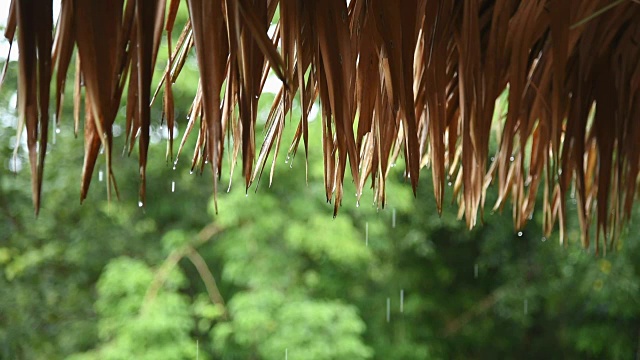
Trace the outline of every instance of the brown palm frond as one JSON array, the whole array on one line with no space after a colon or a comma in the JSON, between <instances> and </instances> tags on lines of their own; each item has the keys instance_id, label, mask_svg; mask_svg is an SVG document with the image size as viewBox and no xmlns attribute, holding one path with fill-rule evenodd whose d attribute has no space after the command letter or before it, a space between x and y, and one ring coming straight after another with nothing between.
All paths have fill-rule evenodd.
<instances>
[{"instance_id":1,"label":"brown palm frond","mask_svg":"<svg viewBox=\"0 0 640 360\"><path fill-rule=\"evenodd\" d=\"M226 135L230 138L231 172L240 156L246 187L260 178L271 153L275 164L285 124L297 95L303 112L288 153L294 157L301 141L307 156L311 107L318 98L322 108L322 136L327 201L333 201L336 213L342 200L344 176L348 170L356 183L358 198L369 179L378 205L385 206L385 178L400 155L404 157L406 173L415 192L421 166L431 166L437 210L441 211L447 182L453 185L453 195L470 228L481 218L488 185L495 180L499 191L495 209L503 209L511 199L515 228L522 228L532 215L540 186L543 194L544 230L549 233L558 219L564 241L568 196L575 191L584 247L589 245L589 224L596 223L596 250L601 247L600 235L613 240L630 215L637 190L640 156L635 147L640 139L640 7L636 2L620 0L467 0L410 0L399 2L380 0L240 0L187 0L188 19L174 47L171 40L180 1L122 0L105 2L63 0L56 27L51 21L51 0L12 1L5 36L11 41L18 34L20 120L26 128L33 181L34 206L39 207L48 128L49 86L52 72L56 72L55 119L59 121L63 93L73 51L77 47L74 101L77 132L84 92L85 163L83 167L81 198L85 198L100 147L104 147L110 188L115 185L111 164L112 127L128 82L126 127L129 152L138 138L141 176L140 201L144 203L146 162L149 143L150 103L163 90L163 114L170 132L166 158L173 160L172 138L175 121L172 87L190 54L195 52L201 79L177 154L181 154L187 137L197 128L197 140L191 167L202 171L206 163L212 166L214 195L221 175ZM270 73L283 81L266 122L265 139L259 152L255 147L258 98ZM155 93L151 94L151 78L164 31L168 42L168 60ZM498 129L498 152L488 159L491 138ZM508 91L506 115L502 118L504 90ZM272 25L277 10L280 21ZM270 24L276 31L269 35Z\"/></svg>"}]
</instances>

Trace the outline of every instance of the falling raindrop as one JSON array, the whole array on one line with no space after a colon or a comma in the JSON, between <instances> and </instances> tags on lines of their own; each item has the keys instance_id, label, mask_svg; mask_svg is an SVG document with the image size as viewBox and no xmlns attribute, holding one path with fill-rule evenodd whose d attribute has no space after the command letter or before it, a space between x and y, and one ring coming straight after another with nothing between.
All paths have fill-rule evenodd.
<instances>
[{"instance_id":1,"label":"falling raindrop","mask_svg":"<svg viewBox=\"0 0 640 360\"><path fill-rule=\"evenodd\" d=\"M196 359L199 359L199 339L196 339Z\"/></svg>"},{"instance_id":2,"label":"falling raindrop","mask_svg":"<svg viewBox=\"0 0 640 360\"><path fill-rule=\"evenodd\" d=\"M404 303L404 291L402 288L400 291L400 312L403 313Z\"/></svg>"},{"instance_id":3,"label":"falling raindrop","mask_svg":"<svg viewBox=\"0 0 640 360\"><path fill-rule=\"evenodd\" d=\"M143 207L143 205L144 205L142 201L138 201L138 205L139 207Z\"/></svg>"},{"instance_id":4,"label":"falling raindrop","mask_svg":"<svg viewBox=\"0 0 640 360\"><path fill-rule=\"evenodd\" d=\"M98 173L99 182L102 182L103 180L103 172L101 169Z\"/></svg>"},{"instance_id":5,"label":"falling raindrop","mask_svg":"<svg viewBox=\"0 0 640 360\"><path fill-rule=\"evenodd\" d=\"M368 221L365 226L365 243L368 248L369 232L369 228Z\"/></svg>"},{"instance_id":6,"label":"falling raindrop","mask_svg":"<svg viewBox=\"0 0 640 360\"><path fill-rule=\"evenodd\" d=\"M523 232L520 231L517 233L518 237L522 237L523 236Z\"/></svg>"},{"instance_id":7,"label":"falling raindrop","mask_svg":"<svg viewBox=\"0 0 640 360\"><path fill-rule=\"evenodd\" d=\"M395 228L396 226L396 210L394 207L392 210L392 228Z\"/></svg>"},{"instance_id":8,"label":"falling raindrop","mask_svg":"<svg viewBox=\"0 0 640 360\"><path fill-rule=\"evenodd\" d=\"M387 301L386 318L387 323L391 322L390 321L390 299L388 296Z\"/></svg>"},{"instance_id":9,"label":"falling raindrop","mask_svg":"<svg viewBox=\"0 0 640 360\"><path fill-rule=\"evenodd\" d=\"M524 299L524 314L527 315L528 311L528 300L526 299Z\"/></svg>"},{"instance_id":10,"label":"falling raindrop","mask_svg":"<svg viewBox=\"0 0 640 360\"><path fill-rule=\"evenodd\" d=\"M474 266L474 278L477 279L478 277L479 268L477 262Z\"/></svg>"},{"instance_id":11,"label":"falling raindrop","mask_svg":"<svg viewBox=\"0 0 640 360\"><path fill-rule=\"evenodd\" d=\"M171 186L171 191L172 193L175 192L175 181L172 181Z\"/></svg>"}]
</instances>

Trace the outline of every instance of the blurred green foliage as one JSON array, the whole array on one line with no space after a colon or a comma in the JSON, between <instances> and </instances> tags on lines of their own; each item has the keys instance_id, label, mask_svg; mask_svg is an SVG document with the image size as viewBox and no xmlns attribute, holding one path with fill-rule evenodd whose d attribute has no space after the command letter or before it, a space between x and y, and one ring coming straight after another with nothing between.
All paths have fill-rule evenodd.
<instances>
[{"instance_id":1,"label":"blurred green foliage","mask_svg":"<svg viewBox=\"0 0 640 360\"><path fill-rule=\"evenodd\" d=\"M230 193L218 193L219 214L212 210L210 173L189 175L187 152L174 171L164 155L160 107L153 105L153 141L148 168L148 201L144 209L137 206L137 154L115 157L115 172L123 199L107 202L105 183L96 170L87 204L78 204L83 141L73 138L70 116L63 117L55 144L50 147L45 174L43 210L37 220L33 215L27 159L22 146L18 153L21 170L11 163L15 137L15 63L9 73L0 101L0 359L278 359L575 358L631 359L640 355L640 244L637 213L623 235L616 251L600 258L578 246L578 223L570 217L568 247L559 246L557 236L543 238L539 214L520 235L513 230L510 214L485 211L483 224L469 232L456 217L457 207L448 203L441 217L436 214L429 170L424 170L416 199L402 176L400 161L388 180L388 207L379 210L371 203L372 193L365 193L358 208L355 197L346 196L338 218L332 218L332 205L326 204L323 184L319 120L310 124L309 182L305 184L305 164L302 149L290 169L281 150L273 185L268 187L268 167L260 185L244 191L243 179L236 173ZM177 116L180 131L184 130L186 111L195 92L195 64L190 62L175 87ZM300 111L295 107L284 140L290 139ZM273 97L266 93L261 99L261 122ZM115 138L116 150L124 146L123 134ZM349 178L345 194L356 194ZM490 188L488 204L495 200L495 190Z\"/></svg>"}]
</instances>

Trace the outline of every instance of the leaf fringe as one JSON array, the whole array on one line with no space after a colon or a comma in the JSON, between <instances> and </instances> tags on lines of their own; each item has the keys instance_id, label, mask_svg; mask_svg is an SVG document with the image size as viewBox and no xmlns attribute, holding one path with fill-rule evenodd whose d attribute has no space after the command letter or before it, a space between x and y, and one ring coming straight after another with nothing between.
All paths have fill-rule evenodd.
<instances>
[{"instance_id":1,"label":"leaf fringe","mask_svg":"<svg viewBox=\"0 0 640 360\"><path fill-rule=\"evenodd\" d=\"M406 174L416 192L421 167L431 166L437 210L441 212L447 183L453 184L453 196L471 229L481 219L488 185L496 181L499 195L495 209L503 209L511 198L515 229L523 228L533 213L538 192L542 186L544 230L548 236L557 220L565 242L566 212L576 208L582 230L582 245L590 246L590 223L595 223L596 252L612 246L633 207L640 168L640 155L635 147L640 139L640 7L633 1L487 0L409 0L398 3L382 0L240 0L187 0L189 18L173 48L171 39L180 2L144 0L98 2L91 0L62 0L61 14L54 28L51 1L12 1L5 36L11 42L18 35L20 132L26 126L35 210L39 210L48 132L49 85L55 72L55 120L60 122L65 80L76 47L74 114L77 134L83 94L85 151L80 199L85 199L100 147L105 149L109 190L116 185L111 167L112 127L127 83L126 133L129 153L138 139L140 175L140 201L144 203L151 102L163 90L163 115L170 133L166 159L173 161L174 108L172 86L194 49L201 79L176 156L182 152L187 138L197 128L197 140L191 167L202 171L207 163L213 170L213 193L217 193L226 142L231 144L231 173L240 155L246 188L261 177L271 153L270 185L286 119L297 100L303 112L287 154L295 156L301 140L307 157L311 108L318 98L321 104L326 200L334 203L334 215L342 202L344 176L348 168L357 186L358 200L369 178L377 206L385 206L385 179L400 155L404 157ZM255 147L258 100L271 73L283 82L266 121L265 141L258 152ZM151 94L151 82L162 34L166 33L169 58L155 93ZM498 131L498 151L489 158L491 138ZM505 118L501 117L504 91L509 102ZM280 21L272 25L276 10ZM567 200L575 193L575 206Z\"/></svg>"}]
</instances>

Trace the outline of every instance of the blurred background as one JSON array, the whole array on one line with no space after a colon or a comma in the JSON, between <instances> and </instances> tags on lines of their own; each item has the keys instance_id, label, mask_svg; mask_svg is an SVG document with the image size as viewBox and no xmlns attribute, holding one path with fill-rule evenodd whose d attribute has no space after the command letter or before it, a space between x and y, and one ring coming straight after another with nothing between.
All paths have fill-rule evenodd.
<instances>
[{"instance_id":1,"label":"blurred background","mask_svg":"<svg viewBox=\"0 0 640 360\"><path fill-rule=\"evenodd\" d=\"M392 170L387 187L387 206L382 210L373 205L373 193L365 193L358 207L355 196L346 196L337 218L332 217L333 206L325 202L318 107L312 113L307 183L304 152L287 160L286 151L300 116L299 106L290 115L271 187L267 168L261 182L245 191L243 178L223 173L217 215L213 209L211 173L189 173L195 138L190 138L176 167L164 157L169 132L162 121L160 102L152 105L152 144L149 156L146 207L138 207L137 152L115 156L114 170L122 199L107 201L104 159L97 165L87 202L80 204L80 174L83 158L82 128L74 139L72 108L73 83L67 84L64 115L51 133L43 189L43 207L37 219L33 211L25 136L17 140L17 63L12 60L0 96L0 359L301 359L580 358L640 359L640 230L637 211L613 251L596 258L593 249L581 249L574 204L569 200L568 245L560 246L557 232L548 239L541 234L542 219L536 214L521 233L513 229L510 211L491 212L497 190L490 187L483 223L471 231L458 219L451 188L446 191L449 200L441 217L436 212L429 169L423 171L416 198L403 177L403 159ZM186 114L196 90L197 68L192 56L174 87L177 123L176 142L180 140L186 124ZM260 100L258 138L279 84L270 81ZM115 149L124 149L124 114L120 114L114 127ZM0 43L0 63L6 62L7 42ZM165 64L158 62L156 80ZM356 193L351 183L345 193ZM164 43L159 54L168 53Z\"/></svg>"}]
</instances>

